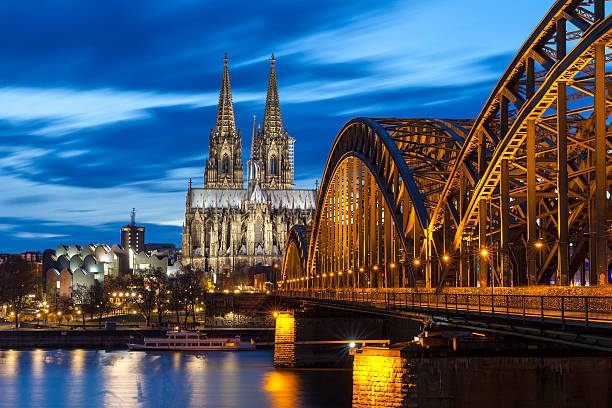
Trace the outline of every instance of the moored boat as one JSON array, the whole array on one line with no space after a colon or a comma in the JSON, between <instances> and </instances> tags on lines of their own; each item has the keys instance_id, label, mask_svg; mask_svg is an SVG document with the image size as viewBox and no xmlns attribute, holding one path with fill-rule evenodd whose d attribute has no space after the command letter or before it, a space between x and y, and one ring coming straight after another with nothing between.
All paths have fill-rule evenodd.
<instances>
[{"instance_id":1,"label":"moored boat","mask_svg":"<svg viewBox=\"0 0 612 408\"><path fill-rule=\"evenodd\" d=\"M131 342L127 345L130 351L135 350L176 351L245 351L254 350L255 346L253 341L247 342L242 342L240 336L225 338L209 338L206 334L193 331L170 331L166 333L166 337L152 338L145 337L143 343L135 343Z\"/></svg>"}]
</instances>

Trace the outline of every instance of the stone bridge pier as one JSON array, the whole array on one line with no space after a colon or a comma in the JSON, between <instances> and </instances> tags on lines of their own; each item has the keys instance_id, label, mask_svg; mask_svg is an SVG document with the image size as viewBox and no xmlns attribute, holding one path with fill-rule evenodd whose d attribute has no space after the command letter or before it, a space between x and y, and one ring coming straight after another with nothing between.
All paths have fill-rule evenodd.
<instances>
[{"instance_id":1,"label":"stone bridge pier","mask_svg":"<svg viewBox=\"0 0 612 408\"><path fill-rule=\"evenodd\" d=\"M364 347L366 348L350 350L354 357L353 364L353 408L390 407L418 407L414 365L403 352L403 348L390 348Z\"/></svg>"}]
</instances>

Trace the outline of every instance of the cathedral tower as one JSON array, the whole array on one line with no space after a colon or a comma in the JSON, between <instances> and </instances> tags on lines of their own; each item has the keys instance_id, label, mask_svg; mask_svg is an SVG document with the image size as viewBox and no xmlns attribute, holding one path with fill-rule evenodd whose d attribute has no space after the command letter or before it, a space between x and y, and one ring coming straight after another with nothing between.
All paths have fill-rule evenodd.
<instances>
[{"instance_id":1,"label":"cathedral tower","mask_svg":"<svg viewBox=\"0 0 612 408\"><path fill-rule=\"evenodd\" d=\"M204 177L204 187L210 189L243 189L243 172L241 138L240 131L236 132L236 128L227 62L228 58L226 53L224 59L224 66L215 128L211 129L209 141L209 157L206 162Z\"/></svg>"},{"instance_id":2,"label":"cathedral tower","mask_svg":"<svg viewBox=\"0 0 612 408\"><path fill-rule=\"evenodd\" d=\"M292 154L294 139L289 136L287 130L283 129L275 70L275 61L274 54L272 54L268 88L262 129L256 129L254 124L250 160L248 164L249 168L249 185L260 184L262 189L290 189L293 184L293 158Z\"/></svg>"}]
</instances>

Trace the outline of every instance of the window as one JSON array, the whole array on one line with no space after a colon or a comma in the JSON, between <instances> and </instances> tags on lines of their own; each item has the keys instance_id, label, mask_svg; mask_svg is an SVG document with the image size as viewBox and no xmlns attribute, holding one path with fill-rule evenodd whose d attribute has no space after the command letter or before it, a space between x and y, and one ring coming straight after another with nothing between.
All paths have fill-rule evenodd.
<instances>
[{"instance_id":1,"label":"window","mask_svg":"<svg viewBox=\"0 0 612 408\"><path fill-rule=\"evenodd\" d=\"M227 155L224 155L222 162L221 171L221 173L229 173L229 160Z\"/></svg>"},{"instance_id":2,"label":"window","mask_svg":"<svg viewBox=\"0 0 612 408\"><path fill-rule=\"evenodd\" d=\"M277 159L275 155L273 155L270 160L270 174L274 175L278 174L278 166Z\"/></svg>"}]
</instances>

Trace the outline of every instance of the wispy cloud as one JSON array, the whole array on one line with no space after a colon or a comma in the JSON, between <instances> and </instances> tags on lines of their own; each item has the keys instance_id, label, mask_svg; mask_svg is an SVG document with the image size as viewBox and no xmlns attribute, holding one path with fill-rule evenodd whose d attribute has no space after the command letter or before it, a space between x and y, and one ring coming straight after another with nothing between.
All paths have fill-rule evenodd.
<instances>
[{"instance_id":1,"label":"wispy cloud","mask_svg":"<svg viewBox=\"0 0 612 408\"><path fill-rule=\"evenodd\" d=\"M164 93L152 91L136 91L107 88L103 89L84 90L65 88L0 87L0 119L15 124L34 121L38 128L32 134L51 136L59 136L82 129L102 126L114 123L149 118L151 109L167 107L181 107L195 108L215 105L218 100L217 92L203 93ZM239 93L236 101L248 101L260 97L259 93Z\"/></svg>"},{"instance_id":2,"label":"wispy cloud","mask_svg":"<svg viewBox=\"0 0 612 408\"><path fill-rule=\"evenodd\" d=\"M62 237L68 235L62 234L45 233L25 232L19 232L13 235L16 236L14 237L25 239L44 239Z\"/></svg>"}]
</instances>

